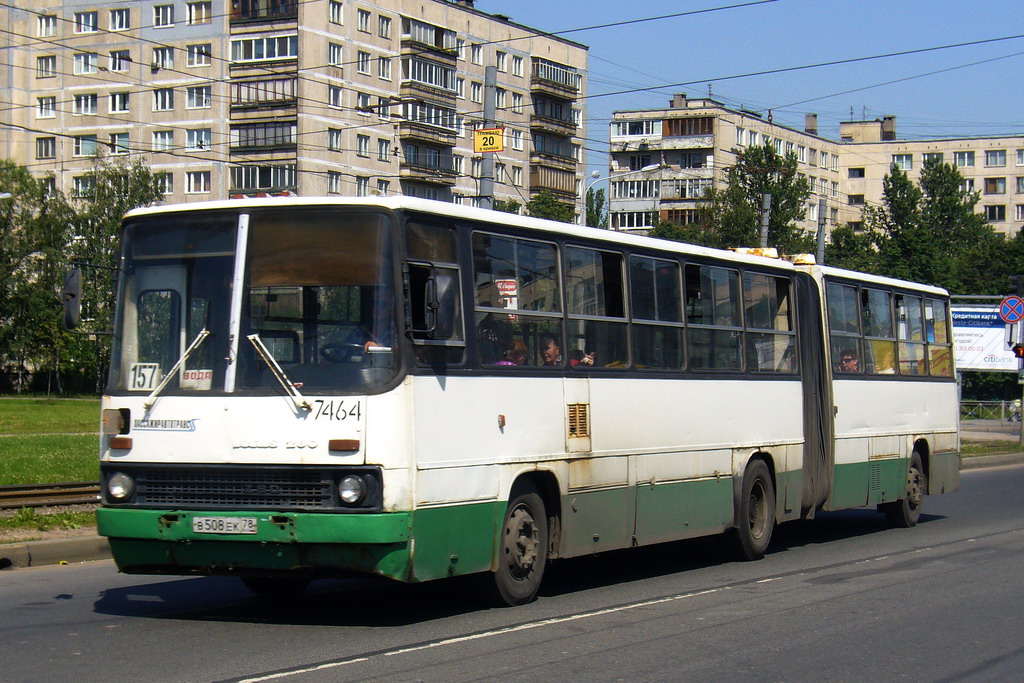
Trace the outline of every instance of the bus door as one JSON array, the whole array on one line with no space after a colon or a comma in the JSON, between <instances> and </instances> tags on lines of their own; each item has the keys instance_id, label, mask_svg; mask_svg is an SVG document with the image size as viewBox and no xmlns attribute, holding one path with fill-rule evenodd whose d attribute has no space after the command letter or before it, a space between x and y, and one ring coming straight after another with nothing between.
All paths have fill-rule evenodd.
<instances>
[{"instance_id":1,"label":"bus door","mask_svg":"<svg viewBox=\"0 0 1024 683\"><path fill-rule=\"evenodd\" d=\"M126 297L123 344L129 371L129 388L138 391L152 391L177 360L187 343L182 304L186 294L186 274L183 265L155 266L138 269L133 280L134 291Z\"/></svg>"},{"instance_id":2,"label":"bus door","mask_svg":"<svg viewBox=\"0 0 1024 683\"><path fill-rule=\"evenodd\" d=\"M796 274L799 346L803 402L804 441L803 454L803 486L801 498L801 516L809 518L830 496L835 454L835 433L832 390L822 315L822 304L820 290L811 276L802 272Z\"/></svg>"}]
</instances>

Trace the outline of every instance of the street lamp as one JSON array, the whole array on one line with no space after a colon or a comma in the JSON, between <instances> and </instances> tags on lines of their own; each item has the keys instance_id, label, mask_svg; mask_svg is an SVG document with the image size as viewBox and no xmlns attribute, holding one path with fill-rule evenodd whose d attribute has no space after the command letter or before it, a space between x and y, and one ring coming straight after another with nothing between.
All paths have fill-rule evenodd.
<instances>
[{"instance_id":1,"label":"street lamp","mask_svg":"<svg viewBox=\"0 0 1024 683\"><path fill-rule=\"evenodd\" d=\"M645 173L661 169L663 165L659 163L645 166L639 169L612 174L602 180L608 180L608 181L625 176L641 173ZM584 204L586 204L586 198L589 191L594 185L602 179L599 171L594 171L590 173L593 179L586 187L584 194ZM610 185L606 194L607 207L606 212L610 221ZM585 226L586 220L586 206L584 206L584 210L581 214L580 222Z\"/></svg>"}]
</instances>

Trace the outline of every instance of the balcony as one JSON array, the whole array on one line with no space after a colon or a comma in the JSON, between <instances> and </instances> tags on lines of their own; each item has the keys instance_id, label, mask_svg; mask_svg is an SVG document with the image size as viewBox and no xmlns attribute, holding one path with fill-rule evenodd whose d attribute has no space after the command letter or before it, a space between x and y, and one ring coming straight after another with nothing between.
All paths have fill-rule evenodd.
<instances>
[{"instance_id":1,"label":"balcony","mask_svg":"<svg viewBox=\"0 0 1024 683\"><path fill-rule=\"evenodd\" d=\"M454 168L452 155L439 153L433 150L425 150L414 152L406 151L400 163L399 174L401 178L427 183L454 187L458 174Z\"/></svg>"},{"instance_id":2,"label":"balcony","mask_svg":"<svg viewBox=\"0 0 1024 683\"><path fill-rule=\"evenodd\" d=\"M576 176L574 171L540 165L531 165L529 180L531 193L545 190L549 191L560 197L575 200Z\"/></svg>"},{"instance_id":3,"label":"balcony","mask_svg":"<svg viewBox=\"0 0 1024 683\"><path fill-rule=\"evenodd\" d=\"M299 0L232 0L232 11L230 23L231 25L278 21L297 21Z\"/></svg>"},{"instance_id":4,"label":"balcony","mask_svg":"<svg viewBox=\"0 0 1024 683\"><path fill-rule=\"evenodd\" d=\"M404 140L408 140L450 147L455 145L457 141L457 131L442 128L428 124L406 120L399 123L399 137Z\"/></svg>"},{"instance_id":5,"label":"balcony","mask_svg":"<svg viewBox=\"0 0 1024 683\"><path fill-rule=\"evenodd\" d=\"M693 149L714 148L714 135L694 135L692 136L680 136L670 137L666 136L660 139L660 147L665 150L682 149Z\"/></svg>"},{"instance_id":6,"label":"balcony","mask_svg":"<svg viewBox=\"0 0 1024 683\"><path fill-rule=\"evenodd\" d=\"M571 120L567 120L537 115L531 115L530 120L530 125L531 129L542 131L553 135L564 136L572 136L576 134L577 130L576 124Z\"/></svg>"},{"instance_id":7,"label":"balcony","mask_svg":"<svg viewBox=\"0 0 1024 683\"><path fill-rule=\"evenodd\" d=\"M410 98L427 100L438 105L454 109L457 104L457 96L456 92L421 82L409 79L405 79L400 83L398 95L400 99Z\"/></svg>"},{"instance_id":8,"label":"balcony","mask_svg":"<svg viewBox=\"0 0 1024 683\"><path fill-rule=\"evenodd\" d=\"M532 65L531 76L531 91L537 94L544 94L567 100L574 100L578 97L582 76L575 69L541 59L535 59Z\"/></svg>"}]
</instances>

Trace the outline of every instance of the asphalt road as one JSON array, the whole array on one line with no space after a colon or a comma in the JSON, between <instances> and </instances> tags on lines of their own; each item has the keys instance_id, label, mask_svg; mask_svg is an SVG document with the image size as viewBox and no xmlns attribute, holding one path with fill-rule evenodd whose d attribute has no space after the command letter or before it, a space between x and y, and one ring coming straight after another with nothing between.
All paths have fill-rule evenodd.
<instances>
[{"instance_id":1,"label":"asphalt road","mask_svg":"<svg viewBox=\"0 0 1024 683\"><path fill-rule=\"evenodd\" d=\"M9 681L212 681L230 679L300 682L355 680L422 681L519 680L662 681L754 679L788 681L996 681L1019 680L1024 667L1024 467L964 471L961 491L927 499L922 523L912 530L887 530L882 516L867 509L828 514L814 521L781 526L768 557L756 563L724 562L713 540L672 544L558 563L536 604L514 609L491 609L471 600L467 582L443 582L412 587L376 582L318 582L302 597L284 605L257 600L232 579L131 577L117 574L110 562L22 569L0 575L0 676Z\"/></svg>"}]
</instances>

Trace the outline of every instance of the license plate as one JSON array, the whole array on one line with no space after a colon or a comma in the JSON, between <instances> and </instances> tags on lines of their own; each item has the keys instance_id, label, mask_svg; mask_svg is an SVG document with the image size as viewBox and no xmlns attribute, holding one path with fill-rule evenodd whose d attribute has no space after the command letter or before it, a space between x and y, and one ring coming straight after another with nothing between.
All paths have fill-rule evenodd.
<instances>
[{"instance_id":1,"label":"license plate","mask_svg":"<svg viewBox=\"0 0 1024 683\"><path fill-rule=\"evenodd\" d=\"M239 534L257 534L257 519L250 517L192 517L192 528L194 533Z\"/></svg>"}]
</instances>

